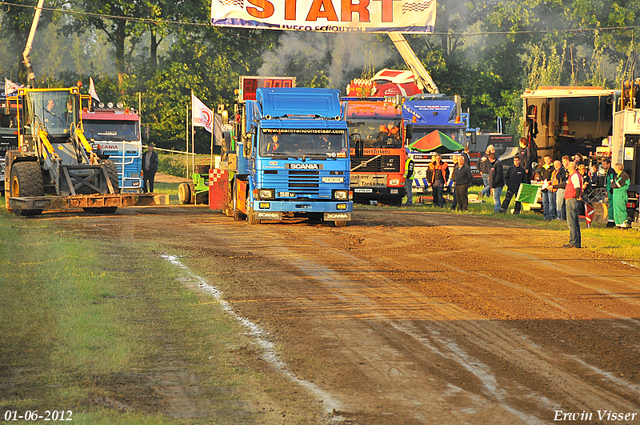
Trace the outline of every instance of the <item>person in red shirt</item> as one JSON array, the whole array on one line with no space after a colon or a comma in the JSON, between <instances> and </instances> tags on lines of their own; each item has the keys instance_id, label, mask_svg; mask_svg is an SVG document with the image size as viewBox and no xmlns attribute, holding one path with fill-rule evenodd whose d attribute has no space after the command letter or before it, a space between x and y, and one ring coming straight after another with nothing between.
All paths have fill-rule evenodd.
<instances>
[{"instance_id":1,"label":"person in red shirt","mask_svg":"<svg viewBox=\"0 0 640 425\"><path fill-rule=\"evenodd\" d=\"M569 229L570 237L570 243L562 246L566 248L581 248L581 233L579 219L582 204L581 201L583 182L582 176L579 173L575 162L569 162L568 167L568 177L565 188L564 195L566 210L566 218Z\"/></svg>"}]
</instances>

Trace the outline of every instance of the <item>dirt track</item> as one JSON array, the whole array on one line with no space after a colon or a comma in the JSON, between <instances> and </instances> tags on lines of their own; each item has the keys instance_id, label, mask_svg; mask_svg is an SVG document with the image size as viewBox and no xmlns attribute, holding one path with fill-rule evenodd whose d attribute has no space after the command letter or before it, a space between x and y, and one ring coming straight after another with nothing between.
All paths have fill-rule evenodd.
<instances>
[{"instance_id":1,"label":"dirt track","mask_svg":"<svg viewBox=\"0 0 640 425\"><path fill-rule=\"evenodd\" d=\"M395 424L525 424L552 423L559 413L592 413L592 419L578 423L640 423L640 278L636 268L589 251L558 248L566 242L549 232L523 227L515 223L499 224L482 217L399 211L355 211L354 220L346 229L298 222L249 226L202 207L121 209L113 216L82 216L80 221L73 220L74 231L89 234L96 232L127 240L150 241L160 244L168 254L190 251L199 255L182 261L195 275L216 277L216 287L238 315L262 326L286 367L285 372L325 405L320 423ZM619 422L598 420L598 410L635 414L634 420Z\"/></svg>"}]
</instances>

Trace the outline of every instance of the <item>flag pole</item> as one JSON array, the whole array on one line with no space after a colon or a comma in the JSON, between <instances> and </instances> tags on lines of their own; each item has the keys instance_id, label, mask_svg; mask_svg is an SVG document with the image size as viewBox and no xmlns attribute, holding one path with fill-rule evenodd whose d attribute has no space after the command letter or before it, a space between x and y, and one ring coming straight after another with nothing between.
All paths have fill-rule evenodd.
<instances>
[{"instance_id":1,"label":"flag pole","mask_svg":"<svg viewBox=\"0 0 640 425\"><path fill-rule=\"evenodd\" d=\"M185 131L186 145L185 149L186 167L186 177L188 177L189 173L189 158L188 154L189 150L189 139L188 135L189 127L188 123L189 121L189 105L187 102L186 107L186 114L185 127L186 125Z\"/></svg>"},{"instance_id":2,"label":"flag pole","mask_svg":"<svg viewBox=\"0 0 640 425\"><path fill-rule=\"evenodd\" d=\"M215 113L214 111L212 118L212 122L211 143L210 164L210 169L214 169L214 160L213 162L214 156L214 144L215 124Z\"/></svg>"},{"instance_id":3,"label":"flag pole","mask_svg":"<svg viewBox=\"0 0 640 425\"><path fill-rule=\"evenodd\" d=\"M192 173L195 173L195 153L194 140L194 136L195 130L194 132L193 117L193 90L191 90L192 111L191 128L191 138L192 158ZM186 177L189 178L189 176Z\"/></svg>"}]
</instances>

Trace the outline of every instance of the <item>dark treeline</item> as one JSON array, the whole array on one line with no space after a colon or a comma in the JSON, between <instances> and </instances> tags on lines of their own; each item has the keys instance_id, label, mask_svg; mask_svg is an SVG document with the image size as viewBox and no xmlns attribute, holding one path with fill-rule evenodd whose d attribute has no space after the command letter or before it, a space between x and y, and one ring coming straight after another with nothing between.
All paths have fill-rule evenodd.
<instances>
[{"instance_id":1,"label":"dark treeline","mask_svg":"<svg viewBox=\"0 0 640 425\"><path fill-rule=\"evenodd\" d=\"M184 148L186 135L186 110L192 91L214 111L220 103L232 109L234 93L240 75L287 75L297 77L298 86L344 88L352 78L370 77L381 68L407 68L385 34L331 34L216 28L208 26L211 2L204 0L177 1L151 0L132 2L121 0L50 0L44 4L50 9L86 11L91 15L45 11L40 23L32 56L38 86L68 86L81 80L88 89L89 77L93 77L101 100L121 101L136 109L141 92L143 122L149 125L149 140L162 147ZM623 80L634 78L637 59L635 40L640 17L640 0L593 1L587 0L453 1L439 1L435 35L405 36L443 93L461 95L464 109L469 109L472 127L495 131L497 118L502 118L507 132L519 134L522 90L543 85L597 85L617 89ZM14 0L15 4L1 8L0 49L0 71L16 82L26 83L26 75L20 61L35 10L17 5L35 5L35 0ZM196 133L198 150L208 153L210 136L202 130ZM101 17L101 16L160 19L156 22Z\"/></svg>"}]
</instances>

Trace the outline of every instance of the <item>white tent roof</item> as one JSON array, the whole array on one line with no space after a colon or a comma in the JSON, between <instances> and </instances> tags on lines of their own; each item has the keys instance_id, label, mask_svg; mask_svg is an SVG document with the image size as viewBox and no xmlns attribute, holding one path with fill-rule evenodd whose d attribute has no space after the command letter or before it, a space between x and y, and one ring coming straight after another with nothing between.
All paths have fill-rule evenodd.
<instances>
[{"instance_id":1,"label":"white tent roof","mask_svg":"<svg viewBox=\"0 0 640 425\"><path fill-rule=\"evenodd\" d=\"M532 99L537 98L541 99L548 98L561 98L584 97L594 97L609 96L614 94L619 91L608 89L604 89L600 87L561 87L541 87L536 90L526 90L521 97Z\"/></svg>"}]
</instances>

